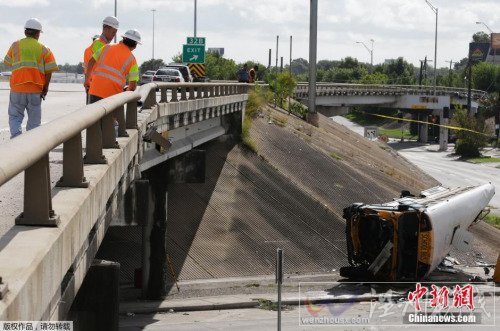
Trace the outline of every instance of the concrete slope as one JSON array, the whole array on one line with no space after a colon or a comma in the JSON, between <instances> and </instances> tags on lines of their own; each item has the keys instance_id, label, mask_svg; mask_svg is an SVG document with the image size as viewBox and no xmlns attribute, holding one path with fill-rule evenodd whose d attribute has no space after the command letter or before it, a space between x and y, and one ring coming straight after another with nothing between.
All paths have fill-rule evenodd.
<instances>
[{"instance_id":1,"label":"concrete slope","mask_svg":"<svg viewBox=\"0 0 500 331\"><path fill-rule=\"evenodd\" d=\"M168 251L174 262L174 269L180 279L194 279L273 274L276 248L283 248L285 253L285 270L287 274L325 273L346 264L344 221L341 216L343 208L354 202L383 202L398 196L401 189L419 190L434 185L434 181L403 160L385 150L377 143L362 140L325 118L321 118L319 130L286 115L270 112L255 120L252 129L252 137L257 146L257 155L227 142L213 142L207 146L207 178L204 184L170 184L168 196ZM279 117L284 117L283 126L269 123L269 116L274 117L274 122L279 122ZM330 152L335 152L341 159L330 157Z\"/></svg>"}]
</instances>

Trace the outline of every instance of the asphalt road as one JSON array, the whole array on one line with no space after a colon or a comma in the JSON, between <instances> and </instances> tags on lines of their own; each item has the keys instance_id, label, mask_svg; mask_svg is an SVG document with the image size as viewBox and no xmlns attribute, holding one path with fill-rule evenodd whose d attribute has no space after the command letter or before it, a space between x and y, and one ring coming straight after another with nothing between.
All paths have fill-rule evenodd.
<instances>
[{"instance_id":1,"label":"asphalt road","mask_svg":"<svg viewBox=\"0 0 500 331\"><path fill-rule=\"evenodd\" d=\"M450 144L447 151L439 152L437 143L432 145L409 142L402 143L395 141L389 143L391 147L398 151L398 153L404 157L441 183L444 187L459 187L475 185L491 182L496 187L497 193L490 202L493 212L500 214L500 183L500 172L499 163L474 164L460 160L457 156L453 155L454 149L454 145ZM347 127L358 134L363 135L364 128L340 116L331 118L335 121ZM485 155L500 156L500 150L496 149L489 149L485 151Z\"/></svg>"},{"instance_id":2,"label":"asphalt road","mask_svg":"<svg viewBox=\"0 0 500 331\"><path fill-rule=\"evenodd\" d=\"M309 324L312 315L304 306L300 307L294 306L283 312L281 317L282 321L281 325L283 330L396 330L404 329L415 330L450 330L471 330L479 325L441 325L437 324L403 325L403 306L398 303L376 302L363 302L359 303L334 303L329 308L330 312L324 315L333 324ZM230 310L220 310L160 313L149 315L121 316L120 321L120 330L125 331L145 330L149 331L172 330L246 330L250 331L277 330L277 312L263 309L232 309ZM500 314L495 313L495 301L498 306L499 296L486 297L484 308L490 315L488 319L486 313L482 313L482 325L479 324L481 330L496 330L495 325L500 325ZM413 310L407 309L408 314Z\"/></svg>"},{"instance_id":3,"label":"asphalt road","mask_svg":"<svg viewBox=\"0 0 500 331\"><path fill-rule=\"evenodd\" d=\"M67 114L85 106L85 92L82 84L74 84L52 83L49 87L49 91L45 101L42 101L42 123L49 122L57 118ZM8 82L0 82L0 109L2 109L0 120L0 143L4 143L9 137L8 113L9 95L10 91ZM23 125L23 129L25 128L27 117L24 118Z\"/></svg>"}]
</instances>

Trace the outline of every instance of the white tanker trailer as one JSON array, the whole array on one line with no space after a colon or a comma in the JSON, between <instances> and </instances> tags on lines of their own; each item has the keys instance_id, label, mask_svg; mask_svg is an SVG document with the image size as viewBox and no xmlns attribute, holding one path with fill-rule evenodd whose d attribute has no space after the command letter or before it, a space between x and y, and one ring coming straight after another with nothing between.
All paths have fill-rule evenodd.
<instances>
[{"instance_id":1,"label":"white tanker trailer","mask_svg":"<svg viewBox=\"0 0 500 331\"><path fill-rule=\"evenodd\" d=\"M491 183L479 186L451 189L436 187L423 191L419 197L413 197L403 190L401 198L388 203L371 205L356 203L344 209L344 217L346 221L346 235L349 266L340 269L341 276L352 278L363 278L390 281L419 280L427 276L439 265L453 246L466 251L472 244L472 235L468 230L480 217L495 192L495 188Z\"/></svg>"}]
</instances>

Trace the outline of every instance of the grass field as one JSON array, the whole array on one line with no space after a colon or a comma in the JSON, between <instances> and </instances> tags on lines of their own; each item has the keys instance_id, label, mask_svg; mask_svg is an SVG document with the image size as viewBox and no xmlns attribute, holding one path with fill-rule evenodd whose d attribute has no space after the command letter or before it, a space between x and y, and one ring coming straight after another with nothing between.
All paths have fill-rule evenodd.
<instances>
[{"instance_id":1,"label":"grass field","mask_svg":"<svg viewBox=\"0 0 500 331\"><path fill-rule=\"evenodd\" d=\"M490 214L486 216L485 221L486 222L494 226L499 229L500 229L500 216L491 214Z\"/></svg>"}]
</instances>

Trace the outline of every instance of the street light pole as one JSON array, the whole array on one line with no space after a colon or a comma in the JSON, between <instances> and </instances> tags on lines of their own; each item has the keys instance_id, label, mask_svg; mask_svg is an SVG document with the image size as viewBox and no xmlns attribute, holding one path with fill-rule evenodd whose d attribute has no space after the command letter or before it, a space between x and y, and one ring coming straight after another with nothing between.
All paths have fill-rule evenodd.
<instances>
[{"instance_id":1,"label":"street light pole","mask_svg":"<svg viewBox=\"0 0 500 331\"><path fill-rule=\"evenodd\" d=\"M117 0L115 0L114 3L114 16L117 17ZM116 34L114 38L114 42L115 44L117 40L116 38Z\"/></svg>"},{"instance_id":2,"label":"street light pole","mask_svg":"<svg viewBox=\"0 0 500 331\"><path fill-rule=\"evenodd\" d=\"M437 75L436 67L437 63L437 37L438 17L438 8L434 6L427 0L425 0L431 9L435 14L435 45L434 64L434 96L436 95Z\"/></svg>"},{"instance_id":3,"label":"street light pole","mask_svg":"<svg viewBox=\"0 0 500 331\"><path fill-rule=\"evenodd\" d=\"M476 24L480 24L485 26L490 33L490 42L491 40L491 34L493 34L493 30L489 28L489 26L485 24L487 23L481 22L476 22ZM493 51L494 51L493 58L493 64L495 64L496 52L496 48L494 48Z\"/></svg>"},{"instance_id":4,"label":"street light pole","mask_svg":"<svg viewBox=\"0 0 500 331\"><path fill-rule=\"evenodd\" d=\"M152 9L151 11L153 12L153 31L152 36L153 40L152 45L152 59L154 59L154 52L155 36L155 13L156 9Z\"/></svg>"},{"instance_id":5,"label":"street light pole","mask_svg":"<svg viewBox=\"0 0 500 331\"><path fill-rule=\"evenodd\" d=\"M371 61L370 64L371 64L370 67L371 69L369 70L373 71L373 45L374 41L375 40L371 39L370 40L372 44L370 45L372 45L371 49L367 47L365 43L360 41L356 41L356 43L361 44L365 47L368 52L369 52Z\"/></svg>"}]
</instances>

